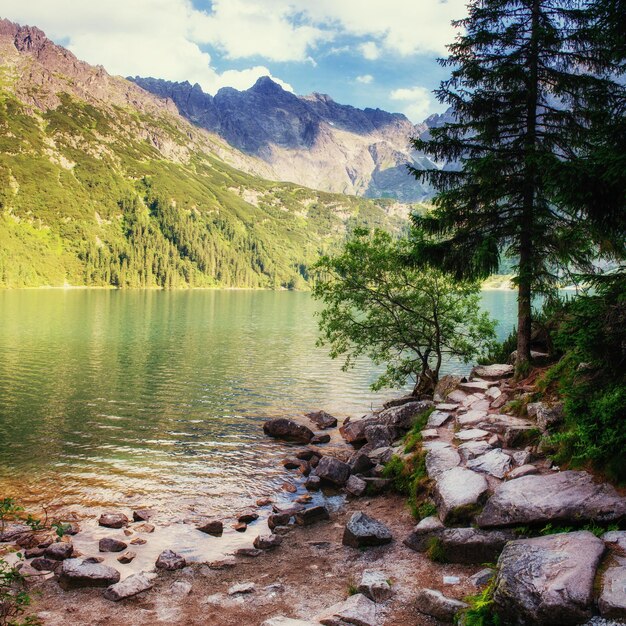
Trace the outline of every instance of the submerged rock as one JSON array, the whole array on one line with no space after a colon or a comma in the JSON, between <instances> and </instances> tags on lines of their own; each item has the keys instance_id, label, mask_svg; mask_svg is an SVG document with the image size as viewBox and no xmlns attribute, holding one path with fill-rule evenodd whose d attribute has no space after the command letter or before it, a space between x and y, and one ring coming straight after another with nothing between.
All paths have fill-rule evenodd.
<instances>
[{"instance_id":1,"label":"submerged rock","mask_svg":"<svg viewBox=\"0 0 626 626\"><path fill-rule=\"evenodd\" d=\"M271 420L265 423L263 427L264 433L268 436L279 439L301 443L308 444L314 436L313 430L292 420L281 418Z\"/></svg>"},{"instance_id":2,"label":"submerged rock","mask_svg":"<svg viewBox=\"0 0 626 626\"><path fill-rule=\"evenodd\" d=\"M75 558L63 561L59 575L59 585L66 590L87 587L107 587L120 581L120 573L115 569L99 563L91 563Z\"/></svg>"},{"instance_id":3,"label":"submerged rock","mask_svg":"<svg viewBox=\"0 0 626 626\"><path fill-rule=\"evenodd\" d=\"M372 518L361 512L355 512L347 523L342 540L343 544L355 548L378 546L390 543L392 539L391 531L382 523Z\"/></svg>"},{"instance_id":4,"label":"submerged rock","mask_svg":"<svg viewBox=\"0 0 626 626\"><path fill-rule=\"evenodd\" d=\"M498 487L477 519L478 525L485 528L554 522L570 522L581 523L586 521L605 522L617 522L626 518L626 498L620 496L612 486L602 483L594 483L592 476L585 472L573 471L567 471L551 474L526 476L505 482Z\"/></svg>"},{"instance_id":5,"label":"submerged rock","mask_svg":"<svg viewBox=\"0 0 626 626\"><path fill-rule=\"evenodd\" d=\"M579 624L592 617L591 606L593 602L593 584L597 568L604 550L604 543L587 530L573 533L552 535L509 542L500 556L494 594L495 605L505 620L532 625L558 624L563 626Z\"/></svg>"}]
</instances>

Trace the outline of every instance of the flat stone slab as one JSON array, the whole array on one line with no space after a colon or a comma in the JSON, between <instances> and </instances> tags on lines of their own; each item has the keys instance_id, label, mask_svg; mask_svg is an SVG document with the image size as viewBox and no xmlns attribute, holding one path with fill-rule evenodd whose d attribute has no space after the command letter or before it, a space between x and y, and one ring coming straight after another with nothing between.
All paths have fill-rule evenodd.
<instances>
[{"instance_id":1,"label":"flat stone slab","mask_svg":"<svg viewBox=\"0 0 626 626\"><path fill-rule=\"evenodd\" d=\"M551 474L526 476L500 484L476 520L479 526L484 528L555 522L577 522L594 521L599 523L618 522L626 518L626 498L620 496L612 486L602 483L594 483L592 476L585 472L573 471L567 471Z\"/></svg>"},{"instance_id":2,"label":"flat stone slab","mask_svg":"<svg viewBox=\"0 0 626 626\"><path fill-rule=\"evenodd\" d=\"M435 439L439 438L439 434L437 430L435 429L428 429L421 431L422 440Z\"/></svg>"},{"instance_id":3,"label":"flat stone slab","mask_svg":"<svg viewBox=\"0 0 626 626\"><path fill-rule=\"evenodd\" d=\"M142 572L128 577L124 580L108 587L104 593L104 597L108 600L116 602L135 596L152 588L153 584L152 579Z\"/></svg>"},{"instance_id":4,"label":"flat stone slab","mask_svg":"<svg viewBox=\"0 0 626 626\"><path fill-rule=\"evenodd\" d=\"M461 426L474 426L486 420L488 415L487 411L483 410L471 410L463 415L457 417L457 423Z\"/></svg>"},{"instance_id":5,"label":"flat stone slab","mask_svg":"<svg viewBox=\"0 0 626 626\"><path fill-rule=\"evenodd\" d=\"M455 436L458 440L462 441L466 441L477 440L482 439L492 434L492 433L482 429L472 428L474 429L463 430L459 431Z\"/></svg>"},{"instance_id":6,"label":"flat stone slab","mask_svg":"<svg viewBox=\"0 0 626 626\"><path fill-rule=\"evenodd\" d=\"M439 411L452 412L458 409L459 405L458 403L439 403L441 404L437 404L435 408Z\"/></svg>"},{"instance_id":7,"label":"flat stone slab","mask_svg":"<svg viewBox=\"0 0 626 626\"><path fill-rule=\"evenodd\" d=\"M442 426L451 418L451 414L448 412L439 410L435 410L430 416L427 423L427 428L438 428Z\"/></svg>"},{"instance_id":8,"label":"flat stone slab","mask_svg":"<svg viewBox=\"0 0 626 626\"><path fill-rule=\"evenodd\" d=\"M459 404L464 402L467 397L467 394L459 389L456 389L447 395L446 400L450 403L457 403Z\"/></svg>"},{"instance_id":9,"label":"flat stone slab","mask_svg":"<svg viewBox=\"0 0 626 626\"><path fill-rule=\"evenodd\" d=\"M590 618L592 613L594 577L604 550L604 543L588 531L572 532L509 542L505 547L498 562L498 572L495 584L494 599L496 606L505 620L532 625L558 624L563 626L579 624Z\"/></svg>"},{"instance_id":10,"label":"flat stone slab","mask_svg":"<svg viewBox=\"0 0 626 626\"><path fill-rule=\"evenodd\" d=\"M434 478L443 472L453 468L459 466L461 462L461 458L455 447L447 443L445 446L438 447L428 450L425 461L426 470L430 478Z\"/></svg>"},{"instance_id":11,"label":"flat stone slab","mask_svg":"<svg viewBox=\"0 0 626 626\"><path fill-rule=\"evenodd\" d=\"M392 540L392 535L389 529L382 523L361 512L355 512L348 522L344 531L343 540L343 544L352 547L357 548L373 546L378 546L390 543Z\"/></svg>"},{"instance_id":12,"label":"flat stone slab","mask_svg":"<svg viewBox=\"0 0 626 626\"><path fill-rule=\"evenodd\" d=\"M345 626L347 623L355 626L379 626L381 622L376 615L376 604L364 595L360 593L351 596L343 602L337 603L313 619L326 626Z\"/></svg>"},{"instance_id":13,"label":"flat stone slab","mask_svg":"<svg viewBox=\"0 0 626 626\"><path fill-rule=\"evenodd\" d=\"M513 469L506 476L507 480L512 480L526 476L538 474L539 471L537 467L531 464L527 464Z\"/></svg>"},{"instance_id":14,"label":"flat stone slab","mask_svg":"<svg viewBox=\"0 0 626 626\"><path fill-rule=\"evenodd\" d=\"M470 381L466 382L461 382L459 385L459 389L463 391L471 394L478 393L483 393L487 391L490 386L488 382L484 381Z\"/></svg>"},{"instance_id":15,"label":"flat stone slab","mask_svg":"<svg viewBox=\"0 0 626 626\"><path fill-rule=\"evenodd\" d=\"M468 461L484 454L494 449L487 441L469 441L459 446L458 449L460 455L463 460Z\"/></svg>"},{"instance_id":16,"label":"flat stone slab","mask_svg":"<svg viewBox=\"0 0 626 626\"><path fill-rule=\"evenodd\" d=\"M626 618L626 566L621 566L617 567L610 567L604 574L602 578L602 588L600 596L598 600L598 607L602 616L606 618L615 618L622 619Z\"/></svg>"},{"instance_id":17,"label":"flat stone slab","mask_svg":"<svg viewBox=\"0 0 626 626\"><path fill-rule=\"evenodd\" d=\"M488 494L488 483L483 475L461 467L455 467L444 472L437 476L434 491L434 498L437 505L440 520L445 523L452 521L460 521L471 518L475 511L473 507L480 505Z\"/></svg>"},{"instance_id":18,"label":"flat stone slab","mask_svg":"<svg viewBox=\"0 0 626 626\"><path fill-rule=\"evenodd\" d=\"M468 469L493 476L499 479L503 479L512 466L512 458L500 449L496 448L487 452L484 454L468 461L467 466Z\"/></svg>"},{"instance_id":19,"label":"flat stone slab","mask_svg":"<svg viewBox=\"0 0 626 626\"><path fill-rule=\"evenodd\" d=\"M483 365L477 366L472 370L472 375L487 380L493 381L511 377L514 373L514 366L509 364L493 364L491 365Z\"/></svg>"}]
</instances>

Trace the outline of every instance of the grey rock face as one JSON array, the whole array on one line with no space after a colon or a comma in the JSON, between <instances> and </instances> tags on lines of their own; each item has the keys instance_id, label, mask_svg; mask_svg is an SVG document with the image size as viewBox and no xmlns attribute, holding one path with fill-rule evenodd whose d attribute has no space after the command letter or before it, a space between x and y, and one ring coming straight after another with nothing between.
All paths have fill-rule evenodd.
<instances>
[{"instance_id":1,"label":"grey rock face","mask_svg":"<svg viewBox=\"0 0 626 626\"><path fill-rule=\"evenodd\" d=\"M376 615L376 604L362 594L358 593L350 597L345 601L336 604L314 618L317 622L327 626L344 626L348 624L356 626L379 626L380 622Z\"/></svg>"},{"instance_id":2,"label":"grey rock face","mask_svg":"<svg viewBox=\"0 0 626 626\"><path fill-rule=\"evenodd\" d=\"M344 486L350 476L350 465L332 457L323 457L316 468L315 473L321 480L326 481L338 486Z\"/></svg>"},{"instance_id":3,"label":"grey rock face","mask_svg":"<svg viewBox=\"0 0 626 626\"><path fill-rule=\"evenodd\" d=\"M452 623L457 613L468 606L466 603L446 597L439 591L428 589L423 589L418 592L416 599L416 607L418 611L425 614L447 623Z\"/></svg>"},{"instance_id":4,"label":"grey rock face","mask_svg":"<svg viewBox=\"0 0 626 626\"><path fill-rule=\"evenodd\" d=\"M598 607L602 616L606 618L611 618L626 619L626 566L610 567L604 574L602 578L602 588L600 596L598 600Z\"/></svg>"},{"instance_id":5,"label":"grey rock face","mask_svg":"<svg viewBox=\"0 0 626 626\"><path fill-rule=\"evenodd\" d=\"M392 535L389 529L382 523L372 518L361 512L355 512L348 522L344 531L343 540L343 544L355 548L384 545L392 542Z\"/></svg>"},{"instance_id":6,"label":"grey rock face","mask_svg":"<svg viewBox=\"0 0 626 626\"><path fill-rule=\"evenodd\" d=\"M595 484L592 477L586 472L567 471L544 475L532 475L505 482L498 487L477 519L478 525L483 528L554 522L573 522L580 523L585 521L614 522L626 518L626 499L618 495L614 488L607 484Z\"/></svg>"},{"instance_id":7,"label":"grey rock face","mask_svg":"<svg viewBox=\"0 0 626 626\"><path fill-rule=\"evenodd\" d=\"M268 436L279 439L301 443L308 444L314 436L313 431L305 426L288 419L282 418L271 420L265 423L263 427L264 433Z\"/></svg>"},{"instance_id":8,"label":"grey rock face","mask_svg":"<svg viewBox=\"0 0 626 626\"><path fill-rule=\"evenodd\" d=\"M483 502L488 492L488 484L484 476L465 468L457 467L444 472L437 477L434 492L434 498L437 505L440 519L445 523L455 520L457 522L470 519L474 512L473 507L478 506Z\"/></svg>"},{"instance_id":9,"label":"grey rock face","mask_svg":"<svg viewBox=\"0 0 626 626\"><path fill-rule=\"evenodd\" d=\"M182 569L187 565L185 558L170 550L164 550L159 556L156 562L156 568L171 571Z\"/></svg>"},{"instance_id":10,"label":"grey rock face","mask_svg":"<svg viewBox=\"0 0 626 626\"><path fill-rule=\"evenodd\" d=\"M388 576L382 572L374 570L364 570L358 589L358 592L364 595L373 601L377 603L383 602L391 597L393 593L392 589L388 581Z\"/></svg>"},{"instance_id":11,"label":"grey rock face","mask_svg":"<svg viewBox=\"0 0 626 626\"><path fill-rule=\"evenodd\" d=\"M512 458L500 449L494 449L467 462L467 468L480 473L488 474L497 478L502 479L510 469L512 464Z\"/></svg>"},{"instance_id":12,"label":"grey rock face","mask_svg":"<svg viewBox=\"0 0 626 626\"><path fill-rule=\"evenodd\" d=\"M74 559L63 560L59 575L59 585L66 590L87 587L108 587L120 581L120 573L113 568L101 564L91 563L87 563L81 559Z\"/></svg>"},{"instance_id":13,"label":"grey rock face","mask_svg":"<svg viewBox=\"0 0 626 626\"><path fill-rule=\"evenodd\" d=\"M559 624L564 626L579 624L590 618L593 599L593 582L604 548L604 543L590 532L582 531L573 533L552 535L510 542L505 546L498 563L498 573L495 584L494 601L502 616L512 622L533 625Z\"/></svg>"},{"instance_id":14,"label":"grey rock face","mask_svg":"<svg viewBox=\"0 0 626 626\"><path fill-rule=\"evenodd\" d=\"M392 444L399 435L399 431L397 427L384 424L374 424L365 428L364 435L367 442L371 447L373 449L388 447Z\"/></svg>"},{"instance_id":15,"label":"grey rock face","mask_svg":"<svg viewBox=\"0 0 626 626\"><path fill-rule=\"evenodd\" d=\"M138 573L130 576L123 581L114 584L107 588L104 593L104 597L108 600L116 602L135 596L152 588L153 584L151 580L143 573Z\"/></svg>"}]
</instances>

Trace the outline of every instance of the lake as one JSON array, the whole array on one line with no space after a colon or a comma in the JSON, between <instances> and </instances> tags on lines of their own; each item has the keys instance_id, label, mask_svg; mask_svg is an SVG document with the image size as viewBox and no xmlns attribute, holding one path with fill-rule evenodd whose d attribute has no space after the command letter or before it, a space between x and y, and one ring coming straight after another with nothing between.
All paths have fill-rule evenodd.
<instances>
[{"instance_id":1,"label":"lake","mask_svg":"<svg viewBox=\"0 0 626 626\"><path fill-rule=\"evenodd\" d=\"M377 372L366 360L347 374L316 345L317 329L314 313L318 306L307 293L235 291L171 291L25 290L0 293L0 496L13 495L35 513L43 505L75 511L79 516L94 515L106 508L152 506L167 523L180 523L195 516L237 510L284 481L284 447L264 438L261 425L266 418L323 409L338 416L362 415L398 391L375 394L368 389ZM483 305L500 323L498 331L501 338L510 332L515 316L515 293L503 291L483 292ZM459 364L448 364L447 370L461 371Z\"/></svg>"}]
</instances>

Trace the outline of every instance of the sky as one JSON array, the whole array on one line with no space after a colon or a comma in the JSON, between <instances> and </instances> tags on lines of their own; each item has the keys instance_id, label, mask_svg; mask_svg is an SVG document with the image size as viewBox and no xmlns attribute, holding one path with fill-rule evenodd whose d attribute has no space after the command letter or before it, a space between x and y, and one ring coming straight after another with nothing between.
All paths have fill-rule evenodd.
<instances>
[{"instance_id":1,"label":"sky","mask_svg":"<svg viewBox=\"0 0 626 626\"><path fill-rule=\"evenodd\" d=\"M50 38L91 64L104 66L110 73L125 76L146 76L200 84L206 92L213 94L222 87L249 89L259 77L268 75L288 89L300 95L316 92L329 94L336 101L361 108L370 107L404 113L414 122L422 122L429 114L445 110L432 93L449 72L437 64L437 58L446 55L446 45L453 42L456 32L450 23L465 16L465 0L0 0L0 16L43 29Z\"/></svg>"}]
</instances>

